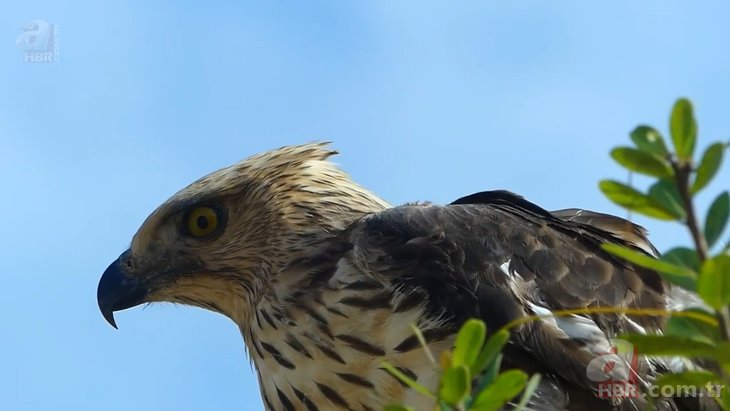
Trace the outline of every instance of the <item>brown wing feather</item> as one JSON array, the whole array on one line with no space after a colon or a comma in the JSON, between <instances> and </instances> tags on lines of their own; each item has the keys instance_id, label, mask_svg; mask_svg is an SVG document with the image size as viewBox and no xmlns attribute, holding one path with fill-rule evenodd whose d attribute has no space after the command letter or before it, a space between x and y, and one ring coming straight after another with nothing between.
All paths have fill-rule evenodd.
<instances>
[{"instance_id":1,"label":"brown wing feather","mask_svg":"<svg viewBox=\"0 0 730 411\"><path fill-rule=\"evenodd\" d=\"M544 297L556 308L573 308L577 306L603 305L629 307L636 302L645 307L660 308L664 306L664 285L658 273L621 261L600 249L601 244L614 243L634 248L638 250L652 249L643 229L617 217L581 210L562 210L550 213L514 194L503 191L477 193L471 197L468 204L484 206L471 214L485 213L497 216L501 223L495 225L485 237L496 243L506 244L510 254L510 268L521 274L526 271L530 277L534 275L535 281L542 291ZM461 199L451 204L465 204L465 200Z\"/></svg>"},{"instance_id":2,"label":"brown wing feather","mask_svg":"<svg viewBox=\"0 0 730 411\"><path fill-rule=\"evenodd\" d=\"M552 211L551 214L563 220L570 221L593 226L617 237L625 242L643 250L647 253L656 256L660 255L658 251L649 240L647 230L643 227L625 219L611 215L582 209L572 208Z\"/></svg>"},{"instance_id":3,"label":"brown wing feather","mask_svg":"<svg viewBox=\"0 0 730 411\"><path fill-rule=\"evenodd\" d=\"M619 230L616 218L603 218L599 215L562 211L553 214L511 193L501 191L480 193L458 200L449 206L415 205L397 207L366 217L351 227L347 236L352 245L352 262L364 273L390 283L401 293L417 292L427 296L426 316L451 318L445 326L455 330L467 317L483 318L491 331L512 320L534 313L541 307L548 310L600 306L663 308L665 304L665 286L657 273L625 262L603 251L599 246L608 241L642 250L642 241L648 241L638 227L630 226L629 231L635 238ZM600 348L584 345L603 341L634 323L618 315L598 315L588 320L592 341L573 338L554 321L542 321L523 326L515 333L513 341L518 348L527 352L547 369L573 386L591 390L593 384L586 378L586 366ZM642 320L642 326L661 329L662 319Z\"/></svg>"}]
</instances>

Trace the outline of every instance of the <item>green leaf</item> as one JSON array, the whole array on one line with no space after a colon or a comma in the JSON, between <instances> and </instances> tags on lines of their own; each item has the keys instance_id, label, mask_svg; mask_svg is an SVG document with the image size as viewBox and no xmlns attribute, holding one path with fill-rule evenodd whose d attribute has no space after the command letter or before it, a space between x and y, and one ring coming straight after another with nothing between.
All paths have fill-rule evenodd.
<instances>
[{"instance_id":1,"label":"green leaf","mask_svg":"<svg viewBox=\"0 0 730 411\"><path fill-rule=\"evenodd\" d=\"M708 358L723 361L730 357L730 352L723 352L723 350L712 344L687 337L662 335L625 334L620 337L632 343L641 355L673 356L696 357Z\"/></svg>"},{"instance_id":2,"label":"green leaf","mask_svg":"<svg viewBox=\"0 0 730 411\"><path fill-rule=\"evenodd\" d=\"M704 229L705 238L709 248L713 247L726 227L730 213L730 195L727 190L718 196L713 202L709 208L705 222Z\"/></svg>"},{"instance_id":3,"label":"green leaf","mask_svg":"<svg viewBox=\"0 0 730 411\"><path fill-rule=\"evenodd\" d=\"M652 154L629 147L617 147L612 150L610 154L615 161L627 169L639 173L664 179L670 179L674 177L674 172L667 160Z\"/></svg>"},{"instance_id":4,"label":"green leaf","mask_svg":"<svg viewBox=\"0 0 730 411\"><path fill-rule=\"evenodd\" d=\"M657 203L661 205L663 209L671 213L676 219L683 220L686 218L686 211L685 211L678 191L676 186L673 182L665 180L660 180L649 187L648 196Z\"/></svg>"},{"instance_id":5,"label":"green leaf","mask_svg":"<svg viewBox=\"0 0 730 411\"><path fill-rule=\"evenodd\" d=\"M436 398L434 394L430 392L427 388L419 384L414 380L404 374L388 362L381 362L381 368L385 370L412 389L430 398L434 399Z\"/></svg>"},{"instance_id":6,"label":"green leaf","mask_svg":"<svg viewBox=\"0 0 730 411\"><path fill-rule=\"evenodd\" d=\"M666 252L661 255L660 259L671 263L675 265L686 267L695 272L699 272L700 268L699 259L696 250L685 247L675 247Z\"/></svg>"},{"instance_id":7,"label":"green leaf","mask_svg":"<svg viewBox=\"0 0 730 411\"><path fill-rule=\"evenodd\" d=\"M721 380L721 378L713 373L706 371L686 371L681 373L671 374L665 374L659 377L657 386L661 387L667 386L676 387L686 385L700 388L704 388L707 383L711 383L715 381Z\"/></svg>"},{"instance_id":8,"label":"green leaf","mask_svg":"<svg viewBox=\"0 0 730 411\"><path fill-rule=\"evenodd\" d=\"M717 172L721 164L724 150L724 143L717 142L709 146L704 153L697 169L695 180L692 186L691 191L693 194L698 192L704 188L713 178Z\"/></svg>"},{"instance_id":9,"label":"green leaf","mask_svg":"<svg viewBox=\"0 0 730 411\"><path fill-rule=\"evenodd\" d=\"M500 330L489 338L473 364L471 370L472 375L478 375L491 364L493 363L500 353L502 349L506 344L511 336L507 330Z\"/></svg>"},{"instance_id":10,"label":"green leaf","mask_svg":"<svg viewBox=\"0 0 730 411\"><path fill-rule=\"evenodd\" d=\"M469 369L464 365L450 367L442 374L441 383L439 390L439 398L452 405L459 405L469 393L471 386L471 378L469 374Z\"/></svg>"},{"instance_id":11,"label":"green leaf","mask_svg":"<svg viewBox=\"0 0 730 411\"><path fill-rule=\"evenodd\" d=\"M668 157L669 153L662 136L657 130L649 126L644 125L640 125L633 130L630 135L632 140L640 150L664 158Z\"/></svg>"},{"instance_id":12,"label":"green leaf","mask_svg":"<svg viewBox=\"0 0 730 411\"><path fill-rule=\"evenodd\" d=\"M704 262L697 283L697 292L706 304L715 309L719 309L726 305L730 304L730 256L726 255L718 255Z\"/></svg>"},{"instance_id":13,"label":"green leaf","mask_svg":"<svg viewBox=\"0 0 730 411\"><path fill-rule=\"evenodd\" d=\"M500 352L496 357L481 374L481 378L477 387L477 389L472 391L476 394L481 392L485 390L493 381L495 381L501 370L502 355ZM472 397L472 404L474 400Z\"/></svg>"},{"instance_id":14,"label":"green leaf","mask_svg":"<svg viewBox=\"0 0 730 411\"><path fill-rule=\"evenodd\" d=\"M695 119L691 102L685 98L680 98L675 104L672 110L670 120L670 131L676 152L679 158L683 160L688 160L692 157L696 141L697 133L697 124Z\"/></svg>"},{"instance_id":15,"label":"green leaf","mask_svg":"<svg viewBox=\"0 0 730 411\"><path fill-rule=\"evenodd\" d=\"M481 392L485 387L493 382L499 374L501 367L502 357L503 359L501 352L488 366L485 370L482 375L482 380L478 389L477 392Z\"/></svg>"},{"instance_id":16,"label":"green leaf","mask_svg":"<svg viewBox=\"0 0 730 411\"><path fill-rule=\"evenodd\" d=\"M637 265L654 270L662 274L667 280L684 288L694 289L694 285L697 276L696 273L689 269L680 265L676 265L664 260L657 259L648 255L616 244L608 243L601 245L602 249Z\"/></svg>"},{"instance_id":17,"label":"green leaf","mask_svg":"<svg viewBox=\"0 0 730 411\"><path fill-rule=\"evenodd\" d=\"M521 411L525 409L530 399L538 388L541 378L540 374L533 374L531 378L528 381L523 392L523 394L520 401L514 409L514 411Z\"/></svg>"},{"instance_id":18,"label":"green leaf","mask_svg":"<svg viewBox=\"0 0 730 411\"><path fill-rule=\"evenodd\" d=\"M415 411L414 408L395 404L390 404L392 405L387 405L384 409L384 411Z\"/></svg>"},{"instance_id":19,"label":"green leaf","mask_svg":"<svg viewBox=\"0 0 730 411\"><path fill-rule=\"evenodd\" d=\"M722 386L721 385L720 390L726 389L723 391L721 391L715 396L720 397L718 400L722 405L722 409L728 411L726 410L730 410L730 395L727 395L727 393L726 386Z\"/></svg>"},{"instance_id":20,"label":"green leaf","mask_svg":"<svg viewBox=\"0 0 730 411\"><path fill-rule=\"evenodd\" d=\"M483 321L474 319L470 319L461 328L456 338L454 351L452 361L452 366L458 366L465 365L471 368L480 353L486 337L486 327Z\"/></svg>"},{"instance_id":21,"label":"green leaf","mask_svg":"<svg viewBox=\"0 0 730 411\"><path fill-rule=\"evenodd\" d=\"M705 317L705 321L690 317L674 314L668 321L664 333L669 336L687 337L695 340L711 344L715 341L720 339L721 335L720 331L717 325L717 321L712 314L704 310L697 308L684 310L680 313L692 312L694 314Z\"/></svg>"},{"instance_id":22,"label":"green leaf","mask_svg":"<svg viewBox=\"0 0 730 411\"><path fill-rule=\"evenodd\" d=\"M730 368L730 341L722 341L717 344L717 352L715 356L715 360L720 363L720 366Z\"/></svg>"},{"instance_id":23,"label":"green leaf","mask_svg":"<svg viewBox=\"0 0 730 411\"><path fill-rule=\"evenodd\" d=\"M519 370L509 370L497 376L493 383L477 394L474 401L471 406L470 410L479 411L490 411L498 409L518 395L525 387L527 380L527 374Z\"/></svg>"},{"instance_id":24,"label":"green leaf","mask_svg":"<svg viewBox=\"0 0 730 411\"><path fill-rule=\"evenodd\" d=\"M608 197L617 204L623 206L630 206L642 202L643 193L625 184L612 180L603 180L599 182L599 187L604 193Z\"/></svg>"},{"instance_id":25,"label":"green leaf","mask_svg":"<svg viewBox=\"0 0 730 411\"><path fill-rule=\"evenodd\" d=\"M451 367L452 366L452 362L453 352L448 350L443 350L439 355L439 365L442 369L446 369Z\"/></svg>"},{"instance_id":26,"label":"green leaf","mask_svg":"<svg viewBox=\"0 0 730 411\"><path fill-rule=\"evenodd\" d=\"M602 180L599 184L600 190L613 202L623 207L654 218L665 220L676 220L676 217L659 203L648 196L625 184L611 180Z\"/></svg>"}]
</instances>

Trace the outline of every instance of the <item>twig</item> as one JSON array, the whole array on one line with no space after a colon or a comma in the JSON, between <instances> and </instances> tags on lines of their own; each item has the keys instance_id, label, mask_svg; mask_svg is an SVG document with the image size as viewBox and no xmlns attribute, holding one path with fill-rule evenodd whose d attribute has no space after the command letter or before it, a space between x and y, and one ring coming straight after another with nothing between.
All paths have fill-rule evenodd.
<instances>
[{"instance_id":1,"label":"twig","mask_svg":"<svg viewBox=\"0 0 730 411\"><path fill-rule=\"evenodd\" d=\"M708 247L703 234L698 223L690 190L689 182L692 169L692 164L688 162L677 163L676 161L670 161L675 172L675 177L678 191L687 215L686 220L686 224L690 232L697 251L700 263L704 262L707 258L708 254Z\"/></svg>"},{"instance_id":2,"label":"twig","mask_svg":"<svg viewBox=\"0 0 730 411\"><path fill-rule=\"evenodd\" d=\"M698 222L694 207L692 196L690 189L690 178L693 166L691 161L677 161L673 159L670 161L675 173L675 180L680 197L687 215L686 220L686 224L689 230L697 251L698 259L701 267L708 257L709 252L707 243ZM717 311L717 317L721 333L726 341L730 341L730 313L726 307Z\"/></svg>"}]
</instances>

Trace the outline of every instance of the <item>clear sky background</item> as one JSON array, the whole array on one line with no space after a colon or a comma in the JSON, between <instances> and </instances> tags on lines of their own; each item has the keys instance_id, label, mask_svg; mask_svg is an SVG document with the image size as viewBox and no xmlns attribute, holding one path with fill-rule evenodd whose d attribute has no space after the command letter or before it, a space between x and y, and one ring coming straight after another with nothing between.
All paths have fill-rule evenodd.
<instances>
[{"instance_id":1,"label":"clear sky background","mask_svg":"<svg viewBox=\"0 0 730 411\"><path fill-rule=\"evenodd\" d=\"M627 177L608 157L609 148L628 142L628 132L640 122L666 128L669 109L677 96L688 96L695 102L700 122L701 144L730 137L730 2L628 1L601 3L578 1L314 1L304 2L194 1L122 2L27 0L4 3L0 15L0 171L2 188L0 258L0 410L261 410L257 383L236 326L223 316L184 306L158 305L117 313L118 332L105 323L96 306L96 284L105 267L124 249L141 222L159 203L194 179L264 149L316 140L331 140L342 153L336 160L360 182L395 204L415 200L445 202L484 189L508 188L547 208L583 207L626 215L603 198L596 186L601 177ZM25 64L15 41L26 21L39 17L59 26L61 61L49 64ZM688 241L684 232L663 223L638 219L647 225L660 249ZM730 186L729 166L707 192ZM711 198L700 197L703 213Z\"/></svg>"}]
</instances>

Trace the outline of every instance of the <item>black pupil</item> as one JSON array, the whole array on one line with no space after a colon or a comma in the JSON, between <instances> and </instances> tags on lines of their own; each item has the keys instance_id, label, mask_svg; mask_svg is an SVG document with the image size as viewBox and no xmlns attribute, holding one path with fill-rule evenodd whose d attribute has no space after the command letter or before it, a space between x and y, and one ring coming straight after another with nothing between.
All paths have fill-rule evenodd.
<instances>
[{"instance_id":1,"label":"black pupil","mask_svg":"<svg viewBox=\"0 0 730 411\"><path fill-rule=\"evenodd\" d=\"M209 221L207 217L205 216L200 216L196 219L196 223L198 228L203 230L207 228L209 224Z\"/></svg>"}]
</instances>

